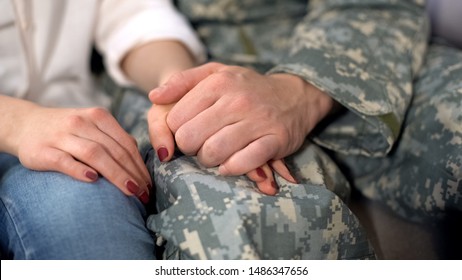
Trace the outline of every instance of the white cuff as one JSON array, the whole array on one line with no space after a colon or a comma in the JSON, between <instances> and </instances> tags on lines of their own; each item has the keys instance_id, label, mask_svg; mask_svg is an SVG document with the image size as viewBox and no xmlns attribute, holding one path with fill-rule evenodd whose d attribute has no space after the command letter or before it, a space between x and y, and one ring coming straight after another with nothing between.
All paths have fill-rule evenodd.
<instances>
[{"instance_id":1,"label":"white cuff","mask_svg":"<svg viewBox=\"0 0 462 280\"><path fill-rule=\"evenodd\" d=\"M176 40L184 44L195 58L197 62L201 63L206 60L206 52L204 47L192 28L184 17L171 7L156 7L156 9L145 10L139 13L110 36L106 42L105 64L108 71L112 78L120 85L131 85L133 84L125 75L120 67L121 61L128 52L135 47L151 41L160 40Z\"/></svg>"}]
</instances>

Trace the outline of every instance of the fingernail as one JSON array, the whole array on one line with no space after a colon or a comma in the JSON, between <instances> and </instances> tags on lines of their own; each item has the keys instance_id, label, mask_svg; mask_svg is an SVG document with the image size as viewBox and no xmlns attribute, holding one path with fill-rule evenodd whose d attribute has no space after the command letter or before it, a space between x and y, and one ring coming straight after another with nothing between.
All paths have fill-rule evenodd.
<instances>
[{"instance_id":1,"label":"fingernail","mask_svg":"<svg viewBox=\"0 0 462 280\"><path fill-rule=\"evenodd\" d=\"M279 187L273 180L271 183L271 186L275 189L279 191L280 188Z\"/></svg>"},{"instance_id":2,"label":"fingernail","mask_svg":"<svg viewBox=\"0 0 462 280\"><path fill-rule=\"evenodd\" d=\"M85 176L89 179L93 181L96 181L98 178L98 174L92 171L89 170L85 172Z\"/></svg>"},{"instance_id":3,"label":"fingernail","mask_svg":"<svg viewBox=\"0 0 462 280\"><path fill-rule=\"evenodd\" d=\"M142 203L147 204L149 201L149 195L145 192L143 192L139 197L139 198Z\"/></svg>"},{"instance_id":4,"label":"fingernail","mask_svg":"<svg viewBox=\"0 0 462 280\"><path fill-rule=\"evenodd\" d=\"M163 147L162 147L157 150L157 154L160 161L162 162L167 158L169 154L167 148Z\"/></svg>"},{"instance_id":5,"label":"fingernail","mask_svg":"<svg viewBox=\"0 0 462 280\"><path fill-rule=\"evenodd\" d=\"M263 179L267 179L267 175L266 174L263 170L263 169L259 167L259 168L256 169L257 175Z\"/></svg>"},{"instance_id":6,"label":"fingernail","mask_svg":"<svg viewBox=\"0 0 462 280\"><path fill-rule=\"evenodd\" d=\"M127 180L127 182L125 184L126 188L133 194L137 195L138 194L140 190L138 185L131 180Z\"/></svg>"},{"instance_id":7,"label":"fingernail","mask_svg":"<svg viewBox=\"0 0 462 280\"><path fill-rule=\"evenodd\" d=\"M147 188L150 190L152 187L153 186L149 183L147 183Z\"/></svg>"}]
</instances>

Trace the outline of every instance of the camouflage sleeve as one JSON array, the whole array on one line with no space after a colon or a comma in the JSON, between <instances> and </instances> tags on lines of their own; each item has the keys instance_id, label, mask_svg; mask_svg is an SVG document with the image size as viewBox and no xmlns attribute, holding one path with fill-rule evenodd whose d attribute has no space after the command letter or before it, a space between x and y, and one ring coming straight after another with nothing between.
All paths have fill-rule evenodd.
<instances>
[{"instance_id":1,"label":"camouflage sleeve","mask_svg":"<svg viewBox=\"0 0 462 280\"><path fill-rule=\"evenodd\" d=\"M339 115L320 131L312 135L318 144L342 153L372 156L383 156L389 151L399 135L404 117L412 96L412 83L413 77L421 65L426 49L428 34L428 24L424 8L424 0L397 1L393 0L316 0L310 2L310 12L296 28L293 38L291 50L269 73L291 73L300 76L327 93L347 109L345 113Z\"/></svg>"}]
</instances>

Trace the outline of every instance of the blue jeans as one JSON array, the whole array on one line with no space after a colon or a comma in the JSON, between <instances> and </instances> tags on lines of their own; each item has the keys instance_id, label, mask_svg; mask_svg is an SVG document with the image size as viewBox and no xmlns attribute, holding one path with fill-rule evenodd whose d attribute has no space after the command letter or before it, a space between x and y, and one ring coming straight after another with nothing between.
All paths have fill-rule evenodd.
<instances>
[{"instance_id":1,"label":"blue jeans","mask_svg":"<svg viewBox=\"0 0 462 280\"><path fill-rule=\"evenodd\" d=\"M52 172L37 172L24 168L19 162L17 158L0 152L0 247L2 251L2 258L27 259L155 259L155 248L153 238L145 226L146 210L140 201L136 198L127 196L103 178L94 183L83 183L63 174Z\"/></svg>"}]
</instances>

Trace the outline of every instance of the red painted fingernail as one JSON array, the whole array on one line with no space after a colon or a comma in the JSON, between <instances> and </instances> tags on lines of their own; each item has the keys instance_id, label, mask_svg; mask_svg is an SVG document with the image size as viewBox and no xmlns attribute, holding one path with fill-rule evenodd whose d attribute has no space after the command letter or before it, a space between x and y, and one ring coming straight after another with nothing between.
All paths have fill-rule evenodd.
<instances>
[{"instance_id":1,"label":"red painted fingernail","mask_svg":"<svg viewBox=\"0 0 462 280\"><path fill-rule=\"evenodd\" d=\"M85 176L89 179L93 181L96 181L98 178L98 174L92 171L89 170L85 172Z\"/></svg>"},{"instance_id":2,"label":"red painted fingernail","mask_svg":"<svg viewBox=\"0 0 462 280\"><path fill-rule=\"evenodd\" d=\"M141 201L142 202L145 204L147 204L149 201L149 195L145 192L143 192L139 197L139 198Z\"/></svg>"},{"instance_id":3,"label":"red painted fingernail","mask_svg":"<svg viewBox=\"0 0 462 280\"><path fill-rule=\"evenodd\" d=\"M127 182L125 184L126 188L133 194L137 195L139 193L139 189L140 190L138 185L131 180L127 180Z\"/></svg>"},{"instance_id":4,"label":"red painted fingernail","mask_svg":"<svg viewBox=\"0 0 462 280\"><path fill-rule=\"evenodd\" d=\"M279 191L280 188L279 187L273 180L271 183L271 186L275 189Z\"/></svg>"},{"instance_id":5,"label":"red painted fingernail","mask_svg":"<svg viewBox=\"0 0 462 280\"><path fill-rule=\"evenodd\" d=\"M267 175L266 174L263 170L263 169L259 167L259 168L256 169L257 175L262 178L265 179L267 179Z\"/></svg>"},{"instance_id":6,"label":"red painted fingernail","mask_svg":"<svg viewBox=\"0 0 462 280\"><path fill-rule=\"evenodd\" d=\"M162 147L158 149L157 152L158 157L161 162L165 160L168 156L169 154L167 148L163 147Z\"/></svg>"}]
</instances>

